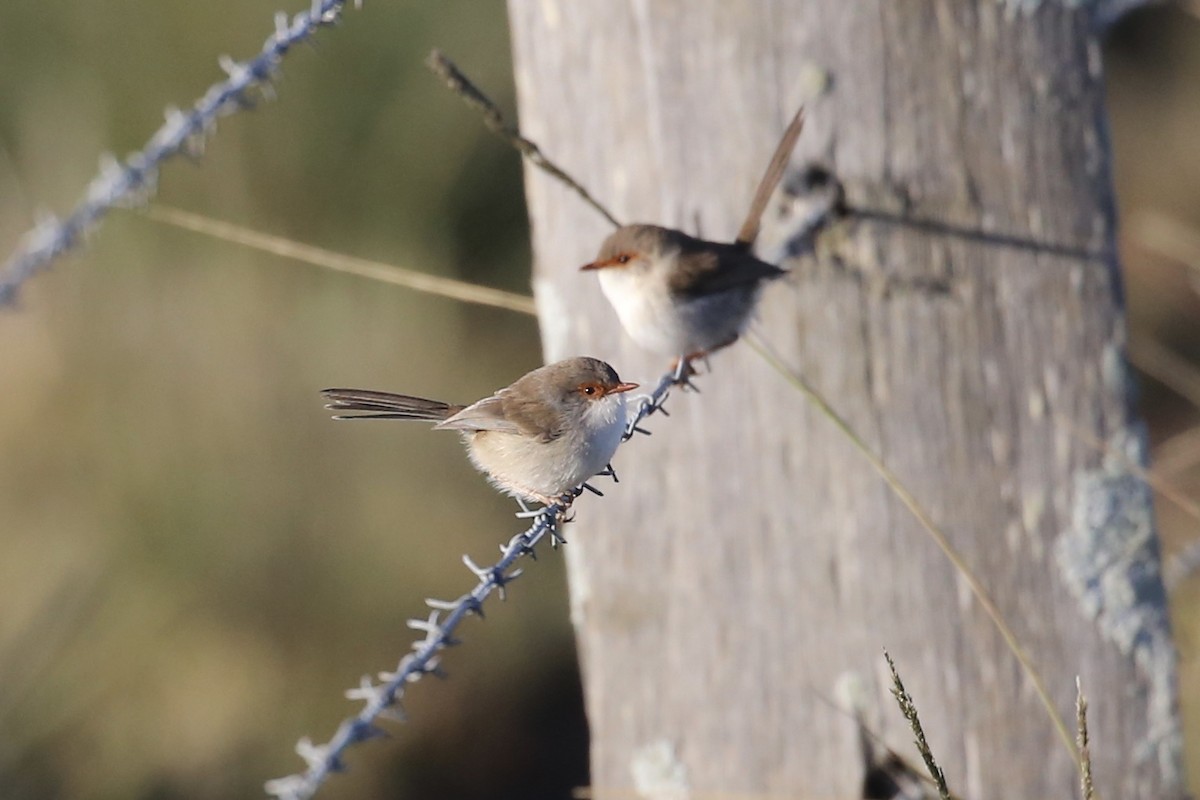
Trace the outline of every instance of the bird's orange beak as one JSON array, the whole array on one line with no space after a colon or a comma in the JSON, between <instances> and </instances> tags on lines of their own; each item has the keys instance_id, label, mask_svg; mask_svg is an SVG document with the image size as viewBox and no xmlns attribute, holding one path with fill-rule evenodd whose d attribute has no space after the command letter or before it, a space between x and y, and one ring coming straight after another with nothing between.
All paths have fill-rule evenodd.
<instances>
[{"instance_id":1,"label":"bird's orange beak","mask_svg":"<svg viewBox=\"0 0 1200 800\"><path fill-rule=\"evenodd\" d=\"M614 394L623 393L638 388L640 384L634 383L623 382L618 384L614 387L608 390L607 394Z\"/></svg>"},{"instance_id":2,"label":"bird's orange beak","mask_svg":"<svg viewBox=\"0 0 1200 800\"><path fill-rule=\"evenodd\" d=\"M581 271L588 271L618 267L625 267L634 261L637 256L637 253L624 252L610 258L592 262L581 267Z\"/></svg>"}]
</instances>

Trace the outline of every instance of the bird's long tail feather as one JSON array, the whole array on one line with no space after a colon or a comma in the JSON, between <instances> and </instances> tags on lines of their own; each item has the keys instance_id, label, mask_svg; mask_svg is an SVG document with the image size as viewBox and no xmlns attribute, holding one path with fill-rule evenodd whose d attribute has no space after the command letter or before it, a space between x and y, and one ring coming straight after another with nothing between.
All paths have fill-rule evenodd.
<instances>
[{"instance_id":1,"label":"bird's long tail feather","mask_svg":"<svg viewBox=\"0 0 1200 800\"><path fill-rule=\"evenodd\" d=\"M758 235L762 216L771 197L783 176L804 123L804 110L801 106L783 135L757 189L749 211L735 241L738 245L750 250Z\"/></svg>"},{"instance_id":2,"label":"bird's long tail feather","mask_svg":"<svg viewBox=\"0 0 1200 800\"><path fill-rule=\"evenodd\" d=\"M325 408L340 412L364 412L352 414L336 414L335 419L393 419L442 421L462 409L462 405L452 405L439 401L412 396L370 390L337 388L322 390L322 395L329 401Z\"/></svg>"}]
</instances>

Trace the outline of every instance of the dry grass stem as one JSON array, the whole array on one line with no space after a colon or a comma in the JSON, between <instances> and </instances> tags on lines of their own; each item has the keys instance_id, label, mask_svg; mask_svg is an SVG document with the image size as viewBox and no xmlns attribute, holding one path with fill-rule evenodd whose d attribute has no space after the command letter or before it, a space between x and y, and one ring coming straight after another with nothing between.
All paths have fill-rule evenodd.
<instances>
[{"instance_id":1,"label":"dry grass stem","mask_svg":"<svg viewBox=\"0 0 1200 800\"><path fill-rule=\"evenodd\" d=\"M915 743L937 788L941 800L951 800L951 794L948 788L943 771L937 763L927 742L919 718L917 710L911 696L907 692L899 676L894 663L889 653L885 650L884 655L887 662L893 682L892 691L904 716L908 721L915 737Z\"/></svg>"},{"instance_id":2,"label":"dry grass stem","mask_svg":"<svg viewBox=\"0 0 1200 800\"><path fill-rule=\"evenodd\" d=\"M1161 478L1168 478L1187 471L1200 464L1200 426L1195 426L1172 436L1157 446L1152 454L1153 472Z\"/></svg>"},{"instance_id":3,"label":"dry grass stem","mask_svg":"<svg viewBox=\"0 0 1200 800\"><path fill-rule=\"evenodd\" d=\"M1138 337L1130 340L1127 346L1127 352L1130 362L1138 369L1189 402L1195 408L1200 410L1200 373L1190 361L1174 352L1160 341L1150 337Z\"/></svg>"},{"instance_id":4,"label":"dry grass stem","mask_svg":"<svg viewBox=\"0 0 1200 800\"><path fill-rule=\"evenodd\" d=\"M400 286L424 293L472 304L493 307L528 315L536 315L534 300L529 296L424 273L378 262L337 253L275 236L258 232L182 210L156 204L143 209L141 213L153 220L249 247L265 252L333 270Z\"/></svg>"},{"instance_id":5,"label":"dry grass stem","mask_svg":"<svg viewBox=\"0 0 1200 800\"><path fill-rule=\"evenodd\" d=\"M1200 232L1194 227L1168 214L1156 210L1139 214L1133 221L1131 227L1140 243L1156 254L1176 261L1193 271L1200 272ZM1191 0L1182 6L1200 17L1200 0Z\"/></svg>"},{"instance_id":6,"label":"dry grass stem","mask_svg":"<svg viewBox=\"0 0 1200 800\"><path fill-rule=\"evenodd\" d=\"M1077 742L1079 753L1079 761L1081 792L1082 800L1093 800L1095 795L1092 774L1092 768L1090 756L1089 737L1087 723L1087 701L1082 691L1080 679L1077 675L1076 680L1077 695L1076 700Z\"/></svg>"}]
</instances>

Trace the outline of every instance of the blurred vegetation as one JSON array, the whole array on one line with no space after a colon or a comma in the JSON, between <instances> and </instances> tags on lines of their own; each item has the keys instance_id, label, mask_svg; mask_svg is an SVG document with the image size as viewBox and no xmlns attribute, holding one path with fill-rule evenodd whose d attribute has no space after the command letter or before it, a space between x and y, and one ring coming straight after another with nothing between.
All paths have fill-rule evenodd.
<instances>
[{"instance_id":1,"label":"blurred vegetation","mask_svg":"<svg viewBox=\"0 0 1200 800\"><path fill-rule=\"evenodd\" d=\"M1149 426L1154 474L1193 504L1200 498L1200 273L1200 113L1200 3L1183 2L1143 9L1126 18L1110 38L1106 51L1122 265L1125 272L1131 361L1141 377L1140 407ZM1200 574L1194 573L1172 591L1172 619L1180 660L1180 693L1186 736L1187 764L1194 794L1200 783ZM1160 491L1155 497L1159 531L1168 558L1200 540L1200 518ZM1195 239L1190 248L1162 234L1162 226L1151 223L1166 219Z\"/></svg>"},{"instance_id":2,"label":"blurred vegetation","mask_svg":"<svg viewBox=\"0 0 1200 800\"><path fill-rule=\"evenodd\" d=\"M471 583L459 554L485 559L517 527L510 509L469 467L455 438L415 426L333 425L316 392L333 384L399 389L462 401L482 396L541 362L534 322L515 313L469 308L278 259L120 213L112 215L84 250L29 284L20 311L0 318L0 743L0 796L7 798L219 798L259 796L262 781L300 768L291 746L301 734L324 739L354 706L341 696L364 672L391 668L412 639L403 619L422 613L422 597L457 595ZM370 4L285 61L274 102L224 121L199 164L173 163L162 174L160 201L329 249L528 292L528 241L519 162L421 67L429 48L441 46L507 108L513 104L504 4L446 0ZM237 0L166 4L129 0L7 0L0 32L0 249L8 250L42 207L66 211L95 172L99 154L139 149L169 104L187 105L220 75L216 55L247 56L258 49L281 2ZM446 664L454 679L411 693L412 721L391 739L352 752L350 773L330 783L323 797L561 798L586 780L586 739L560 557L544 558L483 625L468 622L469 658L452 651ZM1174 378L1200 380L1199 253L1187 264L1142 224L1152 210L1200 231L1200 20L1173 6L1142 11L1121 24L1107 50L1133 353L1156 344L1179 356L1184 367L1145 381L1142 401L1156 447L1172 448L1171 482L1200 498L1200 450L1177 438L1200 425L1200 415ZM1179 589L1175 607L1189 725L1196 728L1200 581ZM1196 540L1200 521L1159 498L1161 529L1169 552Z\"/></svg>"},{"instance_id":3,"label":"blurred vegetation","mask_svg":"<svg viewBox=\"0 0 1200 800\"><path fill-rule=\"evenodd\" d=\"M220 798L260 796L262 781L300 768L291 746L301 734L324 739L354 706L341 696L364 672L392 668L412 638L404 618L423 615L422 597L458 595L474 581L458 559L466 551L482 562L520 525L463 458L457 438L418 427L331 424L316 391L327 385L366 385L470 401L540 363L535 322L517 314L469 308L266 256L122 213L113 214L83 250L31 284L19 312L0 315L0 587L0 797L9 798ZM528 292L528 243L519 161L421 66L432 45L456 54L511 108L512 84L503 4L466 2L372 3L284 61L275 101L222 122L201 163L173 162L162 174L160 201L347 253ZM0 35L0 241L12 244L40 208L68 209L96 168L99 153L137 150L160 121L165 104L188 104L221 75L215 57L253 53L271 30L278 3L219 0L199 5L93 0L47 4L9 1ZM586 746L560 558L547 558L485 624L467 623L473 658L449 655L450 682L412 693L413 724L350 757L354 770L328 787L329 798L393 795L559 797L586 780Z\"/></svg>"}]
</instances>

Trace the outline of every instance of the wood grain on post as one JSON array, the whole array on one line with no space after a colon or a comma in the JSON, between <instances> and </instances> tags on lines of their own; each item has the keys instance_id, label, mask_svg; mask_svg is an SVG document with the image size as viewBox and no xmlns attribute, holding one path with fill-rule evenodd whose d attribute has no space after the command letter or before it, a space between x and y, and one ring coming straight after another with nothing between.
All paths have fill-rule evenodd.
<instances>
[{"instance_id":1,"label":"wood grain on post","mask_svg":"<svg viewBox=\"0 0 1200 800\"><path fill-rule=\"evenodd\" d=\"M768 288L761 313L763 336L836 406L924 505L986 587L1041 673L1063 720L1072 720L1077 673L1090 699L1091 750L1097 791L1105 798L1172 798L1184 793L1173 656L1148 492L1129 467L1143 457L1141 428L1131 412L1100 50L1084 4L943 0L883 2L729 0L509 1L522 130L627 222L655 222L732 240L779 133L802 102L809 118L794 164L822 162L843 181L851 205L880 212L838 227L813 256L791 260L794 274ZM616 458L622 482L602 501L584 501L566 548L592 737L593 784L599 797L861 797L864 759L852 711L915 764L912 738L890 696L881 654L886 646L896 661L952 789L970 799L1071 797L1078 771L1021 668L954 568L845 439L743 344L717 354L698 394L676 395L665 418ZM609 225L555 182L532 170L526 174L536 257L534 281L548 360L584 352L611 360L626 380L650 380L667 366L628 341L593 280L575 269L594 257ZM763 239L780 253L797 222L786 196L768 210Z\"/></svg>"}]
</instances>

